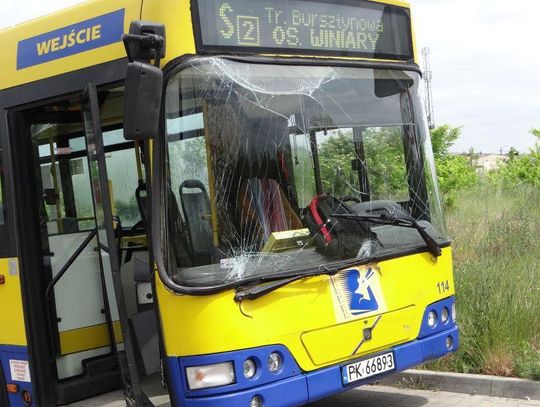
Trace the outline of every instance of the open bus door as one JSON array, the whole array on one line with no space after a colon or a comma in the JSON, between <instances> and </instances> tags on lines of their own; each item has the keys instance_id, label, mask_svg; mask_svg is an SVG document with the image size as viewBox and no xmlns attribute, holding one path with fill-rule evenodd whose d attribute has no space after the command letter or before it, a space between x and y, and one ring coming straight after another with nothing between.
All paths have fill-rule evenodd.
<instances>
[{"instance_id":1,"label":"open bus door","mask_svg":"<svg viewBox=\"0 0 540 407\"><path fill-rule=\"evenodd\" d=\"M132 334L130 328L120 273L120 264L116 239L115 240L114 221L110 196L110 189L106 166L104 146L99 115L99 107L96 86L88 83L81 96L81 104L83 116L89 168L97 229L97 236L102 267L106 268L110 267L109 278L106 278L106 289L110 304L112 317L117 317L120 323L121 333L113 329L114 342L121 373L125 399L128 406L149 406L153 405L141 389Z\"/></svg>"}]
</instances>

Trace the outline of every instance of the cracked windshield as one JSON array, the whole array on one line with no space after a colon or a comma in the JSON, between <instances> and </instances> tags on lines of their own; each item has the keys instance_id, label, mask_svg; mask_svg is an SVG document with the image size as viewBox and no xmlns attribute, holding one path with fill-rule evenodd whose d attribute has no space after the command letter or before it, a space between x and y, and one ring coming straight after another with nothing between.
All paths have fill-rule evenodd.
<instances>
[{"instance_id":1,"label":"cracked windshield","mask_svg":"<svg viewBox=\"0 0 540 407\"><path fill-rule=\"evenodd\" d=\"M188 286L220 285L254 277L334 266L352 261L367 262L379 256L388 256L410 250L425 250L430 241L437 245L447 241L446 231L436 184L430 142L418 92L421 79L417 72L352 67L298 66L239 62L213 57L195 59L171 77L167 87L166 108L168 205L163 208L167 234L162 252L168 261L168 271L178 283Z\"/></svg>"}]
</instances>

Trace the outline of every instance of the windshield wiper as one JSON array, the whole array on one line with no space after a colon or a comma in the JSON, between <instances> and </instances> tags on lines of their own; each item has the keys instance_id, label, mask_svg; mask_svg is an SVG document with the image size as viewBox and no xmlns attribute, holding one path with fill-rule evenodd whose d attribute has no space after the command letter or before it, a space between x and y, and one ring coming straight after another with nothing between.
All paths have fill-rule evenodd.
<instances>
[{"instance_id":1,"label":"windshield wiper","mask_svg":"<svg viewBox=\"0 0 540 407\"><path fill-rule=\"evenodd\" d=\"M322 265L314 268L306 269L307 271L292 276L272 277L272 280L268 282L263 282L253 286L237 288L235 293L234 300L238 302L247 299L252 300L264 296L264 295L291 283L304 278L325 275L335 275L340 270L349 266L348 261L346 264L333 266Z\"/></svg>"},{"instance_id":2,"label":"windshield wiper","mask_svg":"<svg viewBox=\"0 0 540 407\"><path fill-rule=\"evenodd\" d=\"M338 214L334 213L329 216L335 218L347 219L378 224L396 226L416 229L426 244L431 254L435 257L441 256L442 252L441 247L433 237L426 231L424 227L417 222L414 218L410 218L398 217L385 213L378 215L350 214Z\"/></svg>"}]
</instances>

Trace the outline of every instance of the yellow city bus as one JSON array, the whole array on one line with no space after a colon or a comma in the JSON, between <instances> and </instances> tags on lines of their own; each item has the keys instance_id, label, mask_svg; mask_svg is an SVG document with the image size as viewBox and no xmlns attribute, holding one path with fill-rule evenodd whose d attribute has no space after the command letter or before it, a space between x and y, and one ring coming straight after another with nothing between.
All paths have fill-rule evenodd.
<instances>
[{"instance_id":1,"label":"yellow city bus","mask_svg":"<svg viewBox=\"0 0 540 407\"><path fill-rule=\"evenodd\" d=\"M122 388L127 405L153 405L160 394L176 406L275 406L300 405L335 394L455 351L458 347L451 251L438 190L431 145L420 93L421 77L408 4L399 0L116 0L89 1L0 32L0 210L0 402L1 406L60 406Z\"/></svg>"}]
</instances>

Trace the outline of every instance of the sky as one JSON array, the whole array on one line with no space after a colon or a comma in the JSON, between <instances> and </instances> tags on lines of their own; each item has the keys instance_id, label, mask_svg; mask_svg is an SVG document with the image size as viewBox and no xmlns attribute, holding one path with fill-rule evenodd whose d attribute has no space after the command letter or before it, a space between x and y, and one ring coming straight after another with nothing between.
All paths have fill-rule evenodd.
<instances>
[{"instance_id":1,"label":"sky","mask_svg":"<svg viewBox=\"0 0 540 407\"><path fill-rule=\"evenodd\" d=\"M410 0L413 12L418 48L429 47L431 58L432 82L435 123L462 127L462 136L452 149L457 152L468 151L471 147L478 152L489 153L507 152L511 146L525 152L535 144L535 138L528 132L532 127L540 128L540 25L540 0L521 0L513 2L506 0ZM17 2L7 1L0 2L0 29L79 2L78 0L26 0Z\"/></svg>"},{"instance_id":2,"label":"sky","mask_svg":"<svg viewBox=\"0 0 540 407\"><path fill-rule=\"evenodd\" d=\"M540 128L540 20L540 0L521 0L513 2L506 0L410 0L416 29L417 42L420 48L429 46L431 54L432 85L436 125L446 123L456 126L463 126L461 138L453 148L457 151L465 151L471 147L480 152L507 152L511 145L524 152L535 143L535 138L528 132L532 127Z\"/></svg>"}]
</instances>

